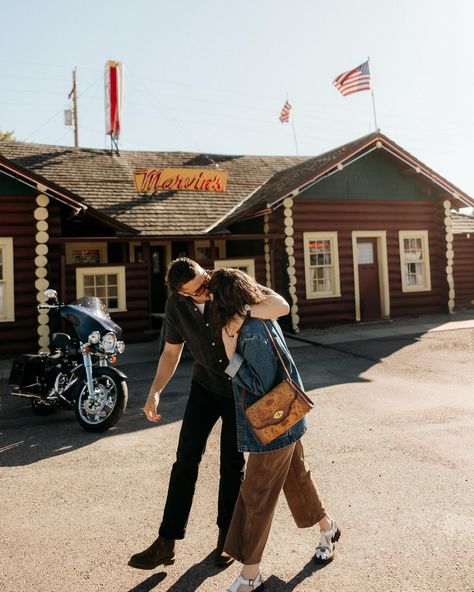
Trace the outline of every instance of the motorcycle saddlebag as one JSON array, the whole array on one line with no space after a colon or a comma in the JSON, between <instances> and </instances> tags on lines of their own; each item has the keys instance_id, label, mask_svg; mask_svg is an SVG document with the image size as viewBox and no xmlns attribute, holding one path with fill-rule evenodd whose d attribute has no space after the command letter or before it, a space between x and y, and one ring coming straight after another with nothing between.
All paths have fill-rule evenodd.
<instances>
[{"instance_id":1,"label":"motorcycle saddlebag","mask_svg":"<svg viewBox=\"0 0 474 592\"><path fill-rule=\"evenodd\" d=\"M32 354L25 354L15 359L12 366L8 383L14 385L21 387L26 387L38 382L38 377L44 373L44 368L45 362L44 357Z\"/></svg>"}]
</instances>

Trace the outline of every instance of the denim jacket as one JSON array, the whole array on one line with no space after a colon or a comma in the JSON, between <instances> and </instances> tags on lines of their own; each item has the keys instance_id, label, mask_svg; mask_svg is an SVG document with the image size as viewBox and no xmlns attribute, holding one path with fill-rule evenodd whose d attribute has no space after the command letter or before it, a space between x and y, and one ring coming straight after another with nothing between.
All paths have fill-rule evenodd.
<instances>
[{"instance_id":1,"label":"denim jacket","mask_svg":"<svg viewBox=\"0 0 474 592\"><path fill-rule=\"evenodd\" d=\"M246 387L246 406L251 405L284 379L286 375L264 328L261 321L254 319L248 319L241 328L237 350L233 355L225 372L232 377L234 397L236 412L238 449L242 452L262 453L285 447L300 439L307 429L306 418L301 420L287 431L267 445L262 445L255 436L244 412L242 397L242 388ZM276 321L264 321L271 333L292 378L303 388L302 382L294 362L288 349L280 327Z\"/></svg>"}]
</instances>

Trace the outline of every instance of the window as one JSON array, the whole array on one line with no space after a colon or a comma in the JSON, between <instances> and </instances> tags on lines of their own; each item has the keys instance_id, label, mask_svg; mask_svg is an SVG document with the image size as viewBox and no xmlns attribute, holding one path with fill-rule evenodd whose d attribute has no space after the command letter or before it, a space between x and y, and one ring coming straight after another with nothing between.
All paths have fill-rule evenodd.
<instances>
[{"instance_id":1,"label":"window","mask_svg":"<svg viewBox=\"0 0 474 592\"><path fill-rule=\"evenodd\" d=\"M253 259L223 259L214 261L214 269L219 269L225 267L229 267L241 270L254 278L255 278L255 263Z\"/></svg>"},{"instance_id":2,"label":"window","mask_svg":"<svg viewBox=\"0 0 474 592\"><path fill-rule=\"evenodd\" d=\"M13 262L13 238L0 238L0 322L9 322L14 321L14 285Z\"/></svg>"},{"instance_id":3,"label":"window","mask_svg":"<svg viewBox=\"0 0 474 592\"><path fill-rule=\"evenodd\" d=\"M106 306L109 312L126 311L125 267L91 267L89 268L76 268L76 287L77 297L88 296L95 296L101 299Z\"/></svg>"},{"instance_id":4,"label":"window","mask_svg":"<svg viewBox=\"0 0 474 592\"><path fill-rule=\"evenodd\" d=\"M95 264L107 263L107 243L66 243L66 264L84 264L86 263Z\"/></svg>"},{"instance_id":5,"label":"window","mask_svg":"<svg viewBox=\"0 0 474 592\"><path fill-rule=\"evenodd\" d=\"M428 231L400 231L399 236L402 286L402 292L423 291L431 290L428 237Z\"/></svg>"},{"instance_id":6,"label":"window","mask_svg":"<svg viewBox=\"0 0 474 592\"><path fill-rule=\"evenodd\" d=\"M340 296L339 264L338 251L337 232L327 232L321 233L303 233L304 247L306 290L307 299L335 297Z\"/></svg>"},{"instance_id":7,"label":"window","mask_svg":"<svg viewBox=\"0 0 474 592\"><path fill-rule=\"evenodd\" d=\"M144 263L144 250L142 242L135 242L131 241L133 242L129 242L129 261L133 262Z\"/></svg>"},{"instance_id":8,"label":"window","mask_svg":"<svg viewBox=\"0 0 474 592\"><path fill-rule=\"evenodd\" d=\"M213 259L213 250L217 248L218 256L221 259L226 256L225 247L225 240L217 240L213 241L213 248L211 245L211 240L197 240L194 242L195 252L195 258L197 261L209 259Z\"/></svg>"}]
</instances>

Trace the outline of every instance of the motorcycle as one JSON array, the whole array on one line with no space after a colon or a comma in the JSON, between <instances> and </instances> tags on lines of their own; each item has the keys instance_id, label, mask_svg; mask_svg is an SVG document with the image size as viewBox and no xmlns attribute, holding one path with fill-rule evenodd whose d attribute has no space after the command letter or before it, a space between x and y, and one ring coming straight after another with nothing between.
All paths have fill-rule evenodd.
<instances>
[{"instance_id":1,"label":"motorcycle","mask_svg":"<svg viewBox=\"0 0 474 592\"><path fill-rule=\"evenodd\" d=\"M99 298L90 296L82 297L67 305L59 302L56 291L48 288L44 293L48 300L38 305L39 310L57 311L75 336L60 332L53 333L50 342L50 353L42 353L35 355L25 354L14 360L9 379L12 395L30 398L34 412L39 415L48 415L58 408L74 409L77 421L88 432L103 432L115 425L122 415L128 400L127 376L119 369L112 367L118 353L123 353L126 344L120 340L122 329L113 322Z\"/></svg>"}]
</instances>

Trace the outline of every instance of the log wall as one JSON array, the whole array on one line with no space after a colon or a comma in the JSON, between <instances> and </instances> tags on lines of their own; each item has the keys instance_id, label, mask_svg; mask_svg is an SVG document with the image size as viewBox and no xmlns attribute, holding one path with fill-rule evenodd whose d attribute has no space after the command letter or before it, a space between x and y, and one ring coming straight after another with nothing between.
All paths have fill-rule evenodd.
<instances>
[{"instance_id":1,"label":"log wall","mask_svg":"<svg viewBox=\"0 0 474 592\"><path fill-rule=\"evenodd\" d=\"M352 240L352 231L386 231L390 298L390 317L396 317L447 311L446 253L443 205L437 202L419 201L402 202L392 201L305 200L296 197L293 204L294 256L296 260L296 289L299 320L299 327L302 328L339 322L355 322L355 303ZM303 232L337 231L338 236L341 296L336 298L306 299L303 236ZM432 289L428 292L402 293L398 231L401 230L428 230ZM274 284L276 290L284 294L288 281L282 265L285 259L284 249L271 252L277 272ZM270 221L270 232L282 232L284 228L283 222L284 208L282 207L272 214Z\"/></svg>"},{"instance_id":2,"label":"log wall","mask_svg":"<svg viewBox=\"0 0 474 592\"><path fill-rule=\"evenodd\" d=\"M457 308L474 305L474 235L466 234L455 234L453 243L454 257L453 273L454 277L455 303Z\"/></svg>"}]
</instances>

